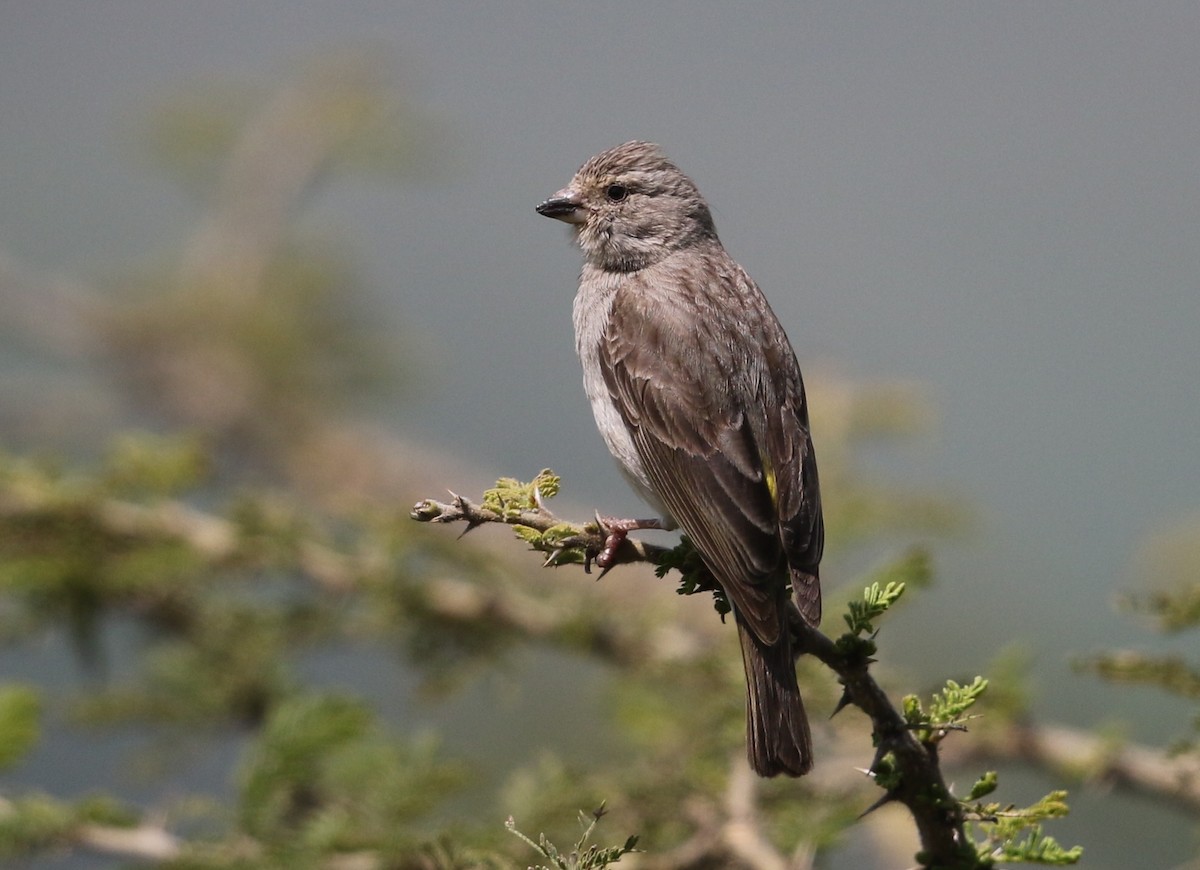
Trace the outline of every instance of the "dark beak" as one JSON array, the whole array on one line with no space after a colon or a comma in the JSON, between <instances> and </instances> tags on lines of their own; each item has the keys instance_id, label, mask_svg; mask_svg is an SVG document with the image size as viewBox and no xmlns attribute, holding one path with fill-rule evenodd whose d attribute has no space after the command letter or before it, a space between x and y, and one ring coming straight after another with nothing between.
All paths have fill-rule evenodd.
<instances>
[{"instance_id":1,"label":"dark beak","mask_svg":"<svg viewBox=\"0 0 1200 870\"><path fill-rule=\"evenodd\" d=\"M536 207L536 211L541 215L573 224L583 223L586 217L586 213L577 194L569 189L563 189Z\"/></svg>"}]
</instances>

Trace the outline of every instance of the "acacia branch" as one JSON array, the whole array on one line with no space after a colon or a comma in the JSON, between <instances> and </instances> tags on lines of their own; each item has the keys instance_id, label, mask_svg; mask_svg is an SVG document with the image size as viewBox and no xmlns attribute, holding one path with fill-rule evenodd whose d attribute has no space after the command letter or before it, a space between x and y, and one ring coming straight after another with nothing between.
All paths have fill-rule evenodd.
<instances>
[{"instance_id":1,"label":"acacia branch","mask_svg":"<svg viewBox=\"0 0 1200 870\"><path fill-rule=\"evenodd\" d=\"M897 774L884 796L871 809L893 801L905 804L913 817L928 863L934 866L975 866L974 849L965 834L961 808L950 792L941 773L936 743L922 743L869 671L870 660L846 653L829 637L804 623L797 615L792 621L797 651L810 653L837 673L846 693L846 700L858 707L870 718L877 748L871 771L875 774L881 761L890 755Z\"/></svg>"},{"instance_id":2,"label":"acacia branch","mask_svg":"<svg viewBox=\"0 0 1200 870\"><path fill-rule=\"evenodd\" d=\"M559 551L575 547L581 548L593 557L600 552L607 538L596 522L583 524L565 522L541 505L531 509L515 510L502 514L471 502L461 495L451 493L452 499L449 503L427 498L416 503L410 513L411 518L421 522L444 523L465 522L467 532L486 523L498 523L529 528L544 533L566 525L572 526L573 536L559 540L553 549L533 546L548 553L547 565L557 564L556 556ZM627 537L618 550L614 564L641 562L655 564L672 549ZM590 564L585 562L585 570L590 570Z\"/></svg>"},{"instance_id":3,"label":"acacia branch","mask_svg":"<svg viewBox=\"0 0 1200 870\"><path fill-rule=\"evenodd\" d=\"M914 818L927 864L942 867L975 867L975 850L965 834L961 808L948 789L941 773L935 743L922 743L869 671L870 661L855 643L837 643L814 627L807 626L792 607L790 620L797 654L810 653L836 673L845 689L845 701L861 709L871 720L877 749L871 770L874 775L884 763L889 769L885 794L873 808L894 801L904 804ZM528 508L497 511L475 505L454 493L450 503L429 499L418 502L409 515L417 521L443 523L465 522L468 531L485 523L500 523L547 532L569 526L571 535L545 543L533 539L531 546L550 553L547 563L552 565L563 547L583 547L586 565L604 544L604 535L597 524L567 523L550 513L535 495L536 505ZM646 561L659 566L672 550L628 538L618 553L618 562ZM706 576L696 585L697 591L720 588L707 569L700 569Z\"/></svg>"}]
</instances>

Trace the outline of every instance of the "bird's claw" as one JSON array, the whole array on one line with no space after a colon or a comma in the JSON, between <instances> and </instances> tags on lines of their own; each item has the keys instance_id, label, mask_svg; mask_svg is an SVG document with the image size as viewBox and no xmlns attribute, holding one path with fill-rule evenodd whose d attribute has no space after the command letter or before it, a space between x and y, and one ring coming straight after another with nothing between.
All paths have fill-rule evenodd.
<instances>
[{"instance_id":1,"label":"bird's claw","mask_svg":"<svg viewBox=\"0 0 1200 870\"><path fill-rule=\"evenodd\" d=\"M599 553L595 557L595 563L601 570L599 577L603 577L616 563L617 551L626 538L630 529L635 527L635 521L620 520L610 517L606 517L596 512L595 521L600 532L605 538L604 543Z\"/></svg>"},{"instance_id":2,"label":"bird's claw","mask_svg":"<svg viewBox=\"0 0 1200 870\"><path fill-rule=\"evenodd\" d=\"M595 519L599 532L605 538L603 546L595 557L595 562L602 570L601 576L617 563L617 552L626 539L630 531L649 529L669 529L674 527L665 524L662 519L624 519L602 515L596 512ZM589 566L585 562L585 569Z\"/></svg>"}]
</instances>

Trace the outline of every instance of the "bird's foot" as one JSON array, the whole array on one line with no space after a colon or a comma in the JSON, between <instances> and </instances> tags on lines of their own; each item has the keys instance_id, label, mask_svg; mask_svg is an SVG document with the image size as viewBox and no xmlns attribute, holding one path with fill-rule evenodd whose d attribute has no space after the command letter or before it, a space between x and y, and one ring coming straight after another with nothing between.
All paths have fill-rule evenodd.
<instances>
[{"instance_id":1,"label":"bird's foot","mask_svg":"<svg viewBox=\"0 0 1200 870\"><path fill-rule=\"evenodd\" d=\"M629 532L648 529L661 530L668 528L663 520L655 518L649 519L632 519L603 516L598 513L594 517L601 533L605 535L605 543L595 558L595 563L601 570L601 577L616 563L617 551L625 540Z\"/></svg>"}]
</instances>

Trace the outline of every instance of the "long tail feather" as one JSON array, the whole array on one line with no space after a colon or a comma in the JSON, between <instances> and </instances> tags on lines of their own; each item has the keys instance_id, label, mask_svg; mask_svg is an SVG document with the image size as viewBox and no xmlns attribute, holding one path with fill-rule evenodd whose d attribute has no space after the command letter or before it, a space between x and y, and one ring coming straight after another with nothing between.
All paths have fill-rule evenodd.
<instances>
[{"instance_id":1,"label":"long tail feather","mask_svg":"<svg viewBox=\"0 0 1200 870\"><path fill-rule=\"evenodd\" d=\"M750 764L760 776L771 777L781 774L798 777L810 771L813 763L810 729L797 682L789 635L785 629L774 644L764 645L739 616L737 622L747 682L747 744Z\"/></svg>"}]
</instances>

